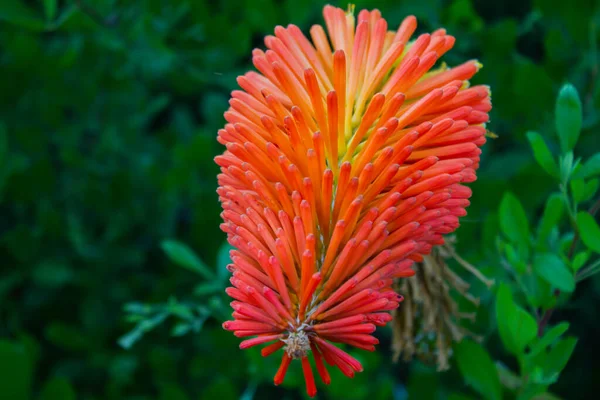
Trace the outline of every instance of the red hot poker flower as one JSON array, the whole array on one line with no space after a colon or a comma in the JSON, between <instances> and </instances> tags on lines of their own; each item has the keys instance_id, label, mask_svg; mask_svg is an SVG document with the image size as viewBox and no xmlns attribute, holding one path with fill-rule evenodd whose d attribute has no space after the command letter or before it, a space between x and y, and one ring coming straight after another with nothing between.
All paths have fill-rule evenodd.
<instances>
[{"instance_id":1,"label":"red hot poker flower","mask_svg":"<svg viewBox=\"0 0 600 400\"><path fill-rule=\"evenodd\" d=\"M410 267L459 226L458 218L465 215L471 191L460 183L474 181L491 105L488 87L469 87L468 81L481 66L473 60L451 69L444 66L431 70L438 59L453 46L455 39L441 29L408 42L416 27L416 18L408 17L392 32L378 10L359 12L358 17L327 5L323 12L329 37L320 25L310 29L311 43L296 26L276 27L274 36L264 38L268 50L253 50L253 63L259 72L249 72L237 79L243 91L234 91L225 117L228 123L217 136L227 150L215 160L221 168L218 193L223 209L221 226L232 246L230 270L233 274L227 293L232 297L233 319L222 326L242 339L241 349L263 344L264 357L283 348L281 365L274 378L275 384L282 383L291 360L300 358L309 396L315 396L316 388L309 355L313 358L318 374L326 385L331 381L326 365L334 366L350 377L363 370L360 362L332 343L342 343L373 352L378 341L371 333L391 320L390 313L403 299L391 289L393 279L414 275Z\"/></svg>"}]
</instances>

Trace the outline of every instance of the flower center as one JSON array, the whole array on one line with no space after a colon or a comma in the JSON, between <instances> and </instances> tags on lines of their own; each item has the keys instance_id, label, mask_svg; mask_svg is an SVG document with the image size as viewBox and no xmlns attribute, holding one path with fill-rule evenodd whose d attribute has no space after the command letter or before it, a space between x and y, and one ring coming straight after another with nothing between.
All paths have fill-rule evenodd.
<instances>
[{"instance_id":1,"label":"flower center","mask_svg":"<svg viewBox=\"0 0 600 400\"><path fill-rule=\"evenodd\" d=\"M287 353L292 359L296 359L305 357L310 350L310 341L308 336L305 331L300 328L297 331L291 332L287 338L282 340L286 345L284 348Z\"/></svg>"}]
</instances>

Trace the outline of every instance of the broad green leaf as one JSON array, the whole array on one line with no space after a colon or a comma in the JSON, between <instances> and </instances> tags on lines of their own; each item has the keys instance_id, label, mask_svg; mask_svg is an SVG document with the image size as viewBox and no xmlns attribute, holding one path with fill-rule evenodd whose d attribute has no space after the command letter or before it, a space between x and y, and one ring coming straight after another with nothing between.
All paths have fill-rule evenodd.
<instances>
[{"instance_id":1,"label":"broad green leaf","mask_svg":"<svg viewBox=\"0 0 600 400\"><path fill-rule=\"evenodd\" d=\"M558 168L556 162L553 157L544 140L541 135L536 132L529 131L531 132L527 132L527 137L529 141L533 151L535 159L542 168L550 175L554 177L558 177Z\"/></svg>"},{"instance_id":2,"label":"broad green leaf","mask_svg":"<svg viewBox=\"0 0 600 400\"><path fill-rule=\"evenodd\" d=\"M44 385L39 396L38 400L76 400L76 394L72 387L67 379L61 377L57 377L47 381Z\"/></svg>"},{"instance_id":3,"label":"broad green leaf","mask_svg":"<svg viewBox=\"0 0 600 400\"><path fill-rule=\"evenodd\" d=\"M502 390L497 372L493 362L489 355L481 345L469 340L463 340L455 346L456 357L458 365L465 382L486 399L497 400L502 399Z\"/></svg>"},{"instance_id":4,"label":"broad green leaf","mask_svg":"<svg viewBox=\"0 0 600 400\"><path fill-rule=\"evenodd\" d=\"M526 345L536 336L537 330L537 325L534 318L514 302L510 290L506 284L501 284L498 290L496 300L496 318L500 336L507 350L516 355L520 355L523 351Z\"/></svg>"},{"instance_id":5,"label":"broad green leaf","mask_svg":"<svg viewBox=\"0 0 600 400\"><path fill-rule=\"evenodd\" d=\"M553 286L561 290L562 291L570 293L575 289L575 280L572 272L559 257L553 254L547 253L546 254L536 255L534 262L534 268L537 274Z\"/></svg>"},{"instance_id":6,"label":"broad green leaf","mask_svg":"<svg viewBox=\"0 0 600 400\"><path fill-rule=\"evenodd\" d=\"M562 196L558 193L554 193L547 200L543 215L538 226L538 242L543 243L548 237L552 229L558 226L564 211L564 204Z\"/></svg>"},{"instance_id":7,"label":"broad green leaf","mask_svg":"<svg viewBox=\"0 0 600 400\"><path fill-rule=\"evenodd\" d=\"M512 241L517 243L521 242L527 244L529 241L529 224L524 210L519 200L511 193L506 192L501 202L499 212L500 222L500 226L504 234Z\"/></svg>"},{"instance_id":8,"label":"broad green leaf","mask_svg":"<svg viewBox=\"0 0 600 400\"><path fill-rule=\"evenodd\" d=\"M23 345L17 343L5 340L0 340L0 397L13 400L29 400L30 398L32 375L33 368L30 356Z\"/></svg>"},{"instance_id":9,"label":"broad green leaf","mask_svg":"<svg viewBox=\"0 0 600 400\"><path fill-rule=\"evenodd\" d=\"M566 153L572 150L576 144L580 133L582 122L582 111L581 102L576 88L570 84L565 84L560 91L556 102L555 111L555 122L562 152Z\"/></svg>"},{"instance_id":10,"label":"broad green leaf","mask_svg":"<svg viewBox=\"0 0 600 400\"><path fill-rule=\"evenodd\" d=\"M600 253L600 228L598 224L590 214L586 212L579 212L577 215L577 227L579 231L580 236L585 245L596 253Z\"/></svg>"},{"instance_id":11,"label":"broad green leaf","mask_svg":"<svg viewBox=\"0 0 600 400\"><path fill-rule=\"evenodd\" d=\"M182 267L186 268L199 274L208 279L214 279L214 275L207 265L202 262L189 247L184 244L174 240L165 240L160 244L163 250L173 262Z\"/></svg>"}]
</instances>

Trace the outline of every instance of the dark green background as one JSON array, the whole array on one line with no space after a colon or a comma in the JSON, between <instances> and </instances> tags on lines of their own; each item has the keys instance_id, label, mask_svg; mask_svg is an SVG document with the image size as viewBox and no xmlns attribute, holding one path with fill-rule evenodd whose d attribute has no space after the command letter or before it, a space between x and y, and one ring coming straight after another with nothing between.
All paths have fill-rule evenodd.
<instances>
[{"instance_id":1,"label":"dark green background","mask_svg":"<svg viewBox=\"0 0 600 400\"><path fill-rule=\"evenodd\" d=\"M161 250L161 241L174 238L189 245L212 270L222 271L216 288L224 284L224 259L217 256L224 241L219 225L214 156L224 149L215 140L236 76L251 68L250 53L277 24L295 23L306 32L312 23L322 23L320 2L304 0L254 0L38 1L0 0L0 337L0 399L227 399L301 398L305 396L299 366L293 366L282 389L270 384L278 360L261 358L257 351L239 351L237 338L219 327L228 314L227 298L218 293L202 294L202 276L174 265ZM475 57L485 65L474 81L491 85L494 107L488 127L500 137L486 144L470 210L458 233L459 252L492 278L502 274L493 243L497 232L495 213L503 191L515 192L533 219L555 185L534 162L525 138L526 130L538 130L555 150L552 115L556 93L563 83L570 80L580 91L585 117L577 154L585 157L599 150L600 93L596 44L600 36L600 6L593 0L489 0L384 0L376 4L392 28L411 12L419 18L418 33L444 27L458 39L454 49L443 59L451 66ZM391 364L390 329L379 329L381 344L376 353L356 352L366 370L351 381L335 372L330 389L320 388L320 398L370 399L476 399L455 368L441 375L422 363ZM596 308L600 297L600 279L579 285L569 308L554 313L554 320L569 319L572 333L580 339L573 357L553 391L565 399L585 399L600 390L600 364L592 354L600 354L600 319ZM198 332L177 325L180 318L172 315L126 351L117 340L135 327L122 308L128 303L163 304L176 298L185 311L211 314ZM504 354L488 311L493 297L477 282L474 289L484 302L473 330L486 336L486 346L493 357L512 363ZM357 9L376 7L366 1L357 1Z\"/></svg>"}]
</instances>

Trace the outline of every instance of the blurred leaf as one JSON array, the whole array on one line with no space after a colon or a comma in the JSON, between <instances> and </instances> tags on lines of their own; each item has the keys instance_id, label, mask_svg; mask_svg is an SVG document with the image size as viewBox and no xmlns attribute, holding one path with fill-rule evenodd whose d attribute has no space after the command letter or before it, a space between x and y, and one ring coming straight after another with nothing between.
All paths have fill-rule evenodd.
<instances>
[{"instance_id":1,"label":"blurred leaf","mask_svg":"<svg viewBox=\"0 0 600 400\"><path fill-rule=\"evenodd\" d=\"M574 148L577 142L581 130L582 118L581 102L576 88L570 84L566 84L561 89L558 96L555 109L555 120L556 128L560 142L562 152L566 153Z\"/></svg>"},{"instance_id":2,"label":"blurred leaf","mask_svg":"<svg viewBox=\"0 0 600 400\"><path fill-rule=\"evenodd\" d=\"M496 362L496 367L500 381L503 387L513 391L519 388L523 383L521 378L503 364L500 362Z\"/></svg>"},{"instance_id":3,"label":"blurred leaf","mask_svg":"<svg viewBox=\"0 0 600 400\"><path fill-rule=\"evenodd\" d=\"M582 211L577 214L577 227L582 240L586 246L595 252L600 254L600 228L592 216L588 213Z\"/></svg>"},{"instance_id":4,"label":"blurred leaf","mask_svg":"<svg viewBox=\"0 0 600 400\"><path fill-rule=\"evenodd\" d=\"M33 279L38 285L48 287L53 287L57 288L62 286L72 280L73 274L70 268L65 263L48 259L43 261L33 270L32 277Z\"/></svg>"},{"instance_id":5,"label":"blurred leaf","mask_svg":"<svg viewBox=\"0 0 600 400\"><path fill-rule=\"evenodd\" d=\"M568 330L569 325L566 321L555 326L543 335L536 343L532 345L530 351L527 356L530 357L535 357L539 353L546 350L550 346Z\"/></svg>"},{"instance_id":6,"label":"blurred leaf","mask_svg":"<svg viewBox=\"0 0 600 400\"><path fill-rule=\"evenodd\" d=\"M149 319L145 319L138 323L134 329L129 332L118 339L119 345L125 349L129 349L138 341L142 338L144 334L150 331L163 322L169 316L169 312L162 312Z\"/></svg>"},{"instance_id":7,"label":"blurred leaf","mask_svg":"<svg viewBox=\"0 0 600 400\"><path fill-rule=\"evenodd\" d=\"M455 346L457 363L465 381L470 386L486 399L498 400L502 399L502 392L498 375L494 364L485 349L478 344L469 340L463 340Z\"/></svg>"},{"instance_id":8,"label":"blurred leaf","mask_svg":"<svg viewBox=\"0 0 600 400\"><path fill-rule=\"evenodd\" d=\"M543 367L545 375L551 377L559 374L563 370L570 358L578 340L574 338L567 338L558 342L550 351L546 359Z\"/></svg>"},{"instance_id":9,"label":"blurred leaf","mask_svg":"<svg viewBox=\"0 0 600 400\"><path fill-rule=\"evenodd\" d=\"M586 182L584 187L583 194L581 198L581 202L585 202L588 201L593 198L593 197L596 193L600 184L600 179L596 178L597 179L592 179Z\"/></svg>"},{"instance_id":10,"label":"blurred leaf","mask_svg":"<svg viewBox=\"0 0 600 400\"><path fill-rule=\"evenodd\" d=\"M234 248L226 241L220 246L217 256L217 275L219 279L223 281L227 279L230 273L227 268L227 265L231 263L230 251Z\"/></svg>"},{"instance_id":11,"label":"blurred leaf","mask_svg":"<svg viewBox=\"0 0 600 400\"><path fill-rule=\"evenodd\" d=\"M574 164L573 166L574 157L573 153L574 152L570 151L560 157L559 158L559 168L560 182L565 186L571 177L573 170Z\"/></svg>"},{"instance_id":12,"label":"blurred leaf","mask_svg":"<svg viewBox=\"0 0 600 400\"><path fill-rule=\"evenodd\" d=\"M539 165L550 175L554 177L558 177L558 168L556 163L542 136L535 132L531 131L527 133L527 137L533 150L534 156Z\"/></svg>"},{"instance_id":13,"label":"blurred leaf","mask_svg":"<svg viewBox=\"0 0 600 400\"><path fill-rule=\"evenodd\" d=\"M76 400L76 394L72 387L67 379L60 377L55 377L45 382L38 399L41 400Z\"/></svg>"},{"instance_id":14,"label":"blurred leaf","mask_svg":"<svg viewBox=\"0 0 600 400\"><path fill-rule=\"evenodd\" d=\"M559 257L553 254L545 253L547 254L536 255L534 262L534 268L537 274L540 276L553 286L561 290L562 291L570 293L575 289L575 281L572 273Z\"/></svg>"},{"instance_id":15,"label":"blurred leaf","mask_svg":"<svg viewBox=\"0 0 600 400\"><path fill-rule=\"evenodd\" d=\"M0 19L35 31L40 31L44 29L45 25L44 21L31 10L22 0L2 0L0 3Z\"/></svg>"},{"instance_id":16,"label":"blurred leaf","mask_svg":"<svg viewBox=\"0 0 600 400\"><path fill-rule=\"evenodd\" d=\"M3 398L14 400L29 400L31 391L31 387L33 367L31 360L24 347L19 344L5 340L0 340L0 393Z\"/></svg>"},{"instance_id":17,"label":"blurred leaf","mask_svg":"<svg viewBox=\"0 0 600 400\"><path fill-rule=\"evenodd\" d=\"M6 126L0 120L0 162L3 170L6 167L9 151L8 136L6 130ZM0 169L0 173L4 173L4 171Z\"/></svg>"},{"instance_id":18,"label":"blurred leaf","mask_svg":"<svg viewBox=\"0 0 600 400\"><path fill-rule=\"evenodd\" d=\"M205 278L211 280L215 278L213 273L195 254L191 249L184 244L173 240L165 240L160 244L163 250L173 262L180 266L188 269L201 275Z\"/></svg>"},{"instance_id":19,"label":"blurred leaf","mask_svg":"<svg viewBox=\"0 0 600 400\"><path fill-rule=\"evenodd\" d=\"M88 340L77 327L71 326L61 322L52 322L46 326L45 333L46 338L53 344L65 350L74 350L72 351L84 350L89 344Z\"/></svg>"},{"instance_id":20,"label":"blurred leaf","mask_svg":"<svg viewBox=\"0 0 600 400\"><path fill-rule=\"evenodd\" d=\"M164 383L160 386L160 390L158 400L188 400L189 398L183 389L174 383Z\"/></svg>"},{"instance_id":21,"label":"blurred leaf","mask_svg":"<svg viewBox=\"0 0 600 400\"><path fill-rule=\"evenodd\" d=\"M222 282L216 281L212 281L208 282L204 282L197 285L194 289L194 294L198 296L204 296L214 294L223 291L225 288Z\"/></svg>"},{"instance_id":22,"label":"blurred leaf","mask_svg":"<svg viewBox=\"0 0 600 400\"><path fill-rule=\"evenodd\" d=\"M586 187L585 183L583 179L573 179L570 181L571 191L573 196L573 200L575 204L579 204L583 199L585 196Z\"/></svg>"},{"instance_id":23,"label":"blurred leaf","mask_svg":"<svg viewBox=\"0 0 600 400\"><path fill-rule=\"evenodd\" d=\"M179 322L181 323L178 323L172 328L171 333L172 336L182 336L186 334L190 331L192 327L189 323L185 323Z\"/></svg>"},{"instance_id":24,"label":"blurred leaf","mask_svg":"<svg viewBox=\"0 0 600 400\"><path fill-rule=\"evenodd\" d=\"M577 177L587 178L600 175L600 153L596 153L586 161L577 173Z\"/></svg>"},{"instance_id":25,"label":"blurred leaf","mask_svg":"<svg viewBox=\"0 0 600 400\"><path fill-rule=\"evenodd\" d=\"M499 211L500 221L500 225L503 232L510 240L516 243L529 243L529 224L523 207L518 199L511 193L505 193L501 202Z\"/></svg>"},{"instance_id":26,"label":"blurred leaf","mask_svg":"<svg viewBox=\"0 0 600 400\"><path fill-rule=\"evenodd\" d=\"M572 269L576 272L582 267L583 267L588 260L591 255L591 251L583 251L578 253L577 253L574 258L572 264Z\"/></svg>"},{"instance_id":27,"label":"blurred leaf","mask_svg":"<svg viewBox=\"0 0 600 400\"><path fill-rule=\"evenodd\" d=\"M57 9L57 0L43 0L45 14L47 21L51 21L55 18Z\"/></svg>"},{"instance_id":28,"label":"blurred leaf","mask_svg":"<svg viewBox=\"0 0 600 400\"><path fill-rule=\"evenodd\" d=\"M510 290L506 284L501 283L496 296L496 319L501 339L508 351L516 355L521 354L525 346L536 336L537 330L537 325L533 317L515 303L512 297Z\"/></svg>"}]
</instances>

